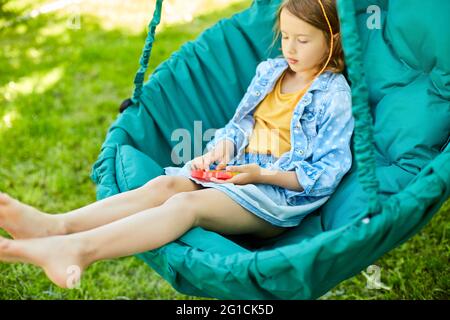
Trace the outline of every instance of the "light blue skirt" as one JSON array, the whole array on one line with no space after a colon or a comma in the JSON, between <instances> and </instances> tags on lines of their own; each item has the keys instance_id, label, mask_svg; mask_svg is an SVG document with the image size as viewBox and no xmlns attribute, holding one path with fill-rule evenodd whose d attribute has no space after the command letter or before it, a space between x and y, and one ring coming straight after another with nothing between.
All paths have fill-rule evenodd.
<instances>
[{"instance_id":1,"label":"light blue skirt","mask_svg":"<svg viewBox=\"0 0 450 320\"><path fill-rule=\"evenodd\" d=\"M208 182L191 177L190 172L190 166L191 160L186 163L183 167L164 167L165 174L171 176L184 176L205 187L209 187L217 189L223 192L243 207L252 213L261 218L276 226L283 227L293 227L298 225L306 216L317 208L317 204L305 204L298 206L288 204L285 188L279 186L267 184L256 184L236 185L232 183L227 183L219 184L212 182ZM245 153L241 160L234 161L232 165L255 163L264 168L268 165L273 163L278 159L272 155L252 153Z\"/></svg>"}]
</instances>

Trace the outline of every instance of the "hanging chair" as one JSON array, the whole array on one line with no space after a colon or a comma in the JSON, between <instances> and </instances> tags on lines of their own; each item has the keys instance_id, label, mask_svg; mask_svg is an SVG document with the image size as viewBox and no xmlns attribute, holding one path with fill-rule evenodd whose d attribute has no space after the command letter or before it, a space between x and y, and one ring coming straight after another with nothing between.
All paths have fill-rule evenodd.
<instances>
[{"instance_id":1,"label":"hanging chair","mask_svg":"<svg viewBox=\"0 0 450 320\"><path fill-rule=\"evenodd\" d=\"M352 88L355 129L352 139L353 165L333 195L321 208L307 216L300 225L277 237L261 240L245 235L222 235L196 226L176 240L157 249L135 255L150 266L182 294L223 299L316 299L344 280L359 273L389 251L411 238L431 219L450 195L450 148L448 144L450 128L450 31L441 27L446 25L450 2L446 0L346 0L337 2L347 68L346 73ZM147 82L143 83L156 28L160 19L162 1L158 0L136 77L134 95L122 105L121 113L109 129L100 154L92 169L91 177L97 186L97 200L139 187L155 177L164 174L163 167L175 165L171 160L172 147L180 141L171 141L172 130L183 128L194 137L194 121L202 121L202 130L223 127L233 115L253 76L258 62L278 56L279 50L269 50L276 10L282 0L254 0L249 8L217 23L203 32L196 40L187 42L154 70ZM201 151L208 142L203 141Z\"/></svg>"}]
</instances>

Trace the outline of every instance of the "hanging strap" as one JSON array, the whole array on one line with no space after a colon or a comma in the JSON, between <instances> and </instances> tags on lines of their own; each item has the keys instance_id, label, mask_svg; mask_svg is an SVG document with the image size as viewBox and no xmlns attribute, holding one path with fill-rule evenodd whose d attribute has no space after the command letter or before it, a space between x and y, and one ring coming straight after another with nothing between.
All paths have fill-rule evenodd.
<instances>
[{"instance_id":1,"label":"hanging strap","mask_svg":"<svg viewBox=\"0 0 450 320\"><path fill-rule=\"evenodd\" d=\"M358 171L358 178L364 190L368 193L369 197L368 210L365 214L371 215L380 211L381 207L378 197L379 185L376 175L376 166L374 153L373 120L370 111L368 100L368 91L362 61L362 52L359 35L357 27L354 0L338 0L337 7L341 26L342 44L344 48L346 62L349 78L352 84L352 111L355 119L354 148Z\"/></svg>"},{"instance_id":2,"label":"hanging strap","mask_svg":"<svg viewBox=\"0 0 450 320\"><path fill-rule=\"evenodd\" d=\"M140 66L135 76L134 81L135 88L131 99L133 103L137 103L141 95L145 74L148 67L148 64L155 36L155 31L157 26L160 22L162 4L163 0L157 0L156 3L152 19L148 27L149 30L147 36L141 57L140 58Z\"/></svg>"}]
</instances>

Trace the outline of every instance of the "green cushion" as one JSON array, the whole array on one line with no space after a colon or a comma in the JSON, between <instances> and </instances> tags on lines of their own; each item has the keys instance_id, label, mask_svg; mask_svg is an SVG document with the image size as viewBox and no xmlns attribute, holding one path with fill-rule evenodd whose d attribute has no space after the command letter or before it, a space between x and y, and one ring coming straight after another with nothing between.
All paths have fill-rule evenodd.
<instances>
[{"instance_id":1,"label":"green cushion","mask_svg":"<svg viewBox=\"0 0 450 320\"><path fill-rule=\"evenodd\" d=\"M380 191L382 198L398 193L428 164L440 153L449 138L450 120L450 37L442 35L442 27L448 24L447 17L450 10L450 1L444 0L425 1L415 0L371 1L356 1L358 8L359 31L364 51L364 65L369 93L370 104L374 121L374 136L376 147L377 176L380 182ZM328 230L342 226L353 220L363 210L368 198L358 181L356 163L354 158L352 170L344 178L335 194L321 209L324 228ZM372 4L378 4L381 11L381 29L368 29L366 23L367 19L371 14L366 13L367 7Z\"/></svg>"},{"instance_id":2,"label":"green cushion","mask_svg":"<svg viewBox=\"0 0 450 320\"><path fill-rule=\"evenodd\" d=\"M122 192L138 188L150 180L164 173L163 168L156 163L152 158L140 151L129 145L119 145L117 149L116 160L116 173L117 183L121 192Z\"/></svg>"}]
</instances>

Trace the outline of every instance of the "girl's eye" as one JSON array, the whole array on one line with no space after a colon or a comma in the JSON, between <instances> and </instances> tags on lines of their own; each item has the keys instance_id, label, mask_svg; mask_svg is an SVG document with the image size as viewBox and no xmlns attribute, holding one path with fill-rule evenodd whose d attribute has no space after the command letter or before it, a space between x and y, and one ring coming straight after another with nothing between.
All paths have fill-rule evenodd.
<instances>
[{"instance_id":1,"label":"girl's eye","mask_svg":"<svg viewBox=\"0 0 450 320\"><path fill-rule=\"evenodd\" d=\"M304 40L305 41L299 40L298 41L299 43L304 44L308 43L308 41ZM285 36L282 36L282 40L286 40L290 37Z\"/></svg>"}]
</instances>

